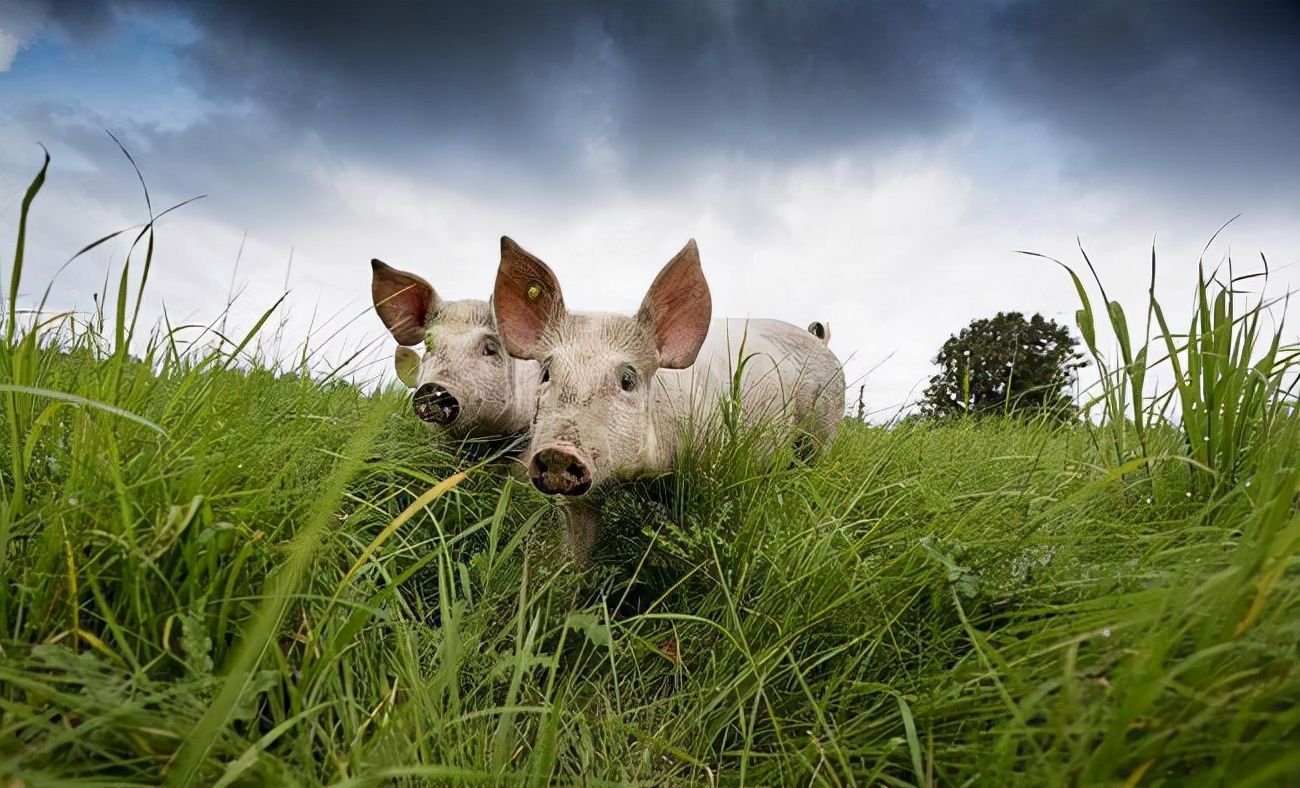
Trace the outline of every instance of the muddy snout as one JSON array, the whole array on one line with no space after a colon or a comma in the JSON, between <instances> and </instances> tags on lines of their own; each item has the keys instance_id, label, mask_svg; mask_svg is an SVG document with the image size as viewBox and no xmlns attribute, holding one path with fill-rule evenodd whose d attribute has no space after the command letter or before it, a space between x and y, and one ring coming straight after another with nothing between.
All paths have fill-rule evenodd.
<instances>
[{"instance_id":1,"label":"muddy snout","mask_svg":"<svg viewBox=\"0 0 1300 788\"><path fill-rule=\"evenodd\" d=\"M529 465L532 483L542 493L578 496L584 494L590 489L592 482L590 463L584 459L575 447L569 444L558 444L540 449L533 453Z\"/></svg>"},{"instance_id":2,"label":"muddy snout","mask_svg":"<svg viewBox=\"0 0 1300 788\"><path fill-rule=\"evenodd\" d=\"M442 426L447 426L454 422L460 414L460 406L456 398L438 383L427 383L418 387L413 396L413 408L417 416L422 420Z\"/></svg>"}]
</instances>

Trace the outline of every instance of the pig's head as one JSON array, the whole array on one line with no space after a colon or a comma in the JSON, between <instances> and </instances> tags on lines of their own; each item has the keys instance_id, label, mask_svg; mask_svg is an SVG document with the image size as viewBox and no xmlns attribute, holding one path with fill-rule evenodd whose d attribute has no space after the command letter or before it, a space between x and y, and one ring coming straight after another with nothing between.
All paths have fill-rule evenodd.
<instances>
[{"instance_id":1,"label":"pig's head","mask_svg":"<svg viewBox=\"0 0 1300 788\"><path fill-rule=\"evenodd\" d=\"M414 391L413 406L418 417L443 428L456 437L503 436L523 431L531 421L535 396L536 366L511 359L505 352L496 331L489 303L475 300L441 301L433 287L419 276L393 268L378 260L372 260L372 295L376 312L400 345L394 359L398 377ZM423 357L409 346L424 345Z\"/></svg>"},{"instance_id":2,"label":"pig's head","mask_svg":"<svg viewBox=\"0 0 1300 788\"><path fill-rule=\"evenodd\" d=\"M633 475L647 468L655 452L654 397L653 379L659 369L681 369L692 365L708 332L711 315L711 296L701 269L696 244L692 239L658 274L635 316L571 313L566 310L557 278L548 266L505 237L492 303L503 343L511 356L538 361L541 367L536 416L533 423L529 455L525 458L534 486L548 494L580 495L611 477Z\"/></svg>"}]
</instances>

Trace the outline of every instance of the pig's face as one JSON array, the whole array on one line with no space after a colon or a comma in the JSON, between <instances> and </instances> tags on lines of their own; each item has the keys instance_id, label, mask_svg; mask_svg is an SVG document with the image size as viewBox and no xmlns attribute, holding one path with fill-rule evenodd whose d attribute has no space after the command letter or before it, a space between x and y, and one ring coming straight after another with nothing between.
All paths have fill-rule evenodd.
<instances>
[{"instance_id":1,"label":"pig's face","mask_svg":"<svg viewBox=\"0 0 1300 788\"><path fill-rule=\"evenodd\" d=\"M400 379L414 390L413 407L418 417L441 427L456 437L496 436L509 435L526 429L532 417L532 401L520 402L520 383L530 390L537 366L508 357L496 333L490 306L482 300L442 301L423 278L394 269L377 260L373 261L372 293L376 310L400 344L394 361ZM405 345L424 345L423 357Z\"/></svg>"},{"instance_id":2,"label":"pig's face","mask_svg":"<svg viewBox=\"0 0 1300 788\"><path fill-rule=\"evenodd\" d=\"M461 437L504 435L527 428L528 419L519 420L513 416L512 399L514 366L519 363L506 354L492 325L489 305L482 301L444 302L426 331L424 354L415 373L413 407L419 418L444 427L453 434Z\"/></svg>"},{"instance_id":3,"label":"pig's face","mask_svg":"<svg viewBox=\"0 0 1300 788\"><path fill-rule=\"evenodd\" d=\"M565 315L548 333L548 340L540 348L541 383L531 439L533 450L527 461L534 484L543 492L578 496L609 477L637 470L650 425L651 384L658 367L654 344L634 318L611 315Z\"/></svg>"},{"instance_id":4,"label":"pig's face","mask_svg":"<svg viewBox=\"0 0 1300 788\"><path fill-rule=\"evenodd\" d=\"M541 367L536 416L533 423L530 452L526 460L534 486L549 494L580 495L611 477L632 475L646 468L648 456L654 452L654 377L659 368L681 369L693 363L708 330L712 305L693 240L660 272L636 315L572 314L565 309L558 282L548 266L503 237L501 262L494 291L493 302L502 341L511 355L538 361Z\"/></svg>"}]
</instances>

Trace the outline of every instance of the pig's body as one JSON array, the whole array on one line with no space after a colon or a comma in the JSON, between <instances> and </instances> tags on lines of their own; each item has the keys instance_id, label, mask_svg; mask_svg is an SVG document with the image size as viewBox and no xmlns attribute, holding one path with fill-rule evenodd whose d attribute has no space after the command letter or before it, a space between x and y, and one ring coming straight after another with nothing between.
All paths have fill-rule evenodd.
<instances>
[{"instance_id":1,"label":"pig's body","mask_svg":"<svg viewBox=\"0 0 1300 788\"><path fill-rule=\"evenodd\" d=\"M818 448L831 443L844 409L845 386L840 362L817 336L784 321L765 319L714 319L694 365L682 370L660 369L651 382L652 392L650 427L646 432L639 467L627 468L623 477L667 472L675 467L682 435L716 428L722 399L731 396L737 368L741 370L738 392L743 423L750 428L764 426L773 438L794 440L805 434Z\"/></svg>"}]
</instances>

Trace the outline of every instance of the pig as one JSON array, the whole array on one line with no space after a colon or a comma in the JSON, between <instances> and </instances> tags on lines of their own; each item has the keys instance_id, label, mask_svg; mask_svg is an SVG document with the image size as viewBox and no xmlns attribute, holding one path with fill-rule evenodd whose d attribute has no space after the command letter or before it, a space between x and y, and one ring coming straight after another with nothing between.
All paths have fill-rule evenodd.
<instances>
[{"instance_id":1,"label":"pig","mask_svg":"<svg viewBox=\"0 0 1300 788\"><path fill-rule=\"evenodd\" d=\"M568 312L555 273L543 262L504 236L492 303L501 340L512 357L539 362L541 375L529 449L523 459L534 486L543 493L565 496L569 546L578 564L586 564L600 519L598 505L583 504L581 497L611 480L666 473L675 467L685 434L715 425L722 398L732 392L737 369L741 415L746 426L764 425L782 440L806 442L815 450L830 444L843 413L845 384L841 364L825 344L830 332L819 322L805 329L777 320L713 320L709 290L693 239L658 273L635 316Z\"/></svg>"},{"instance_id":2,"label":"pig","mask_svg":"<svg viewBox=\"0 0 1300 788\"><path fill-rule=\"evenodd\" d=\"M489 303L481 300L442 301L432 286L422 278L373 259L372 264L372 298L376 312L399 345L393 359L399 379L414 391L413 408L418 417L439 427L455 438L507 438L524 434L533 419L540 372L536 362L512 358L504 352ZM409 346L424 344L423 357Z\"/></svg>"}]
</instances>

